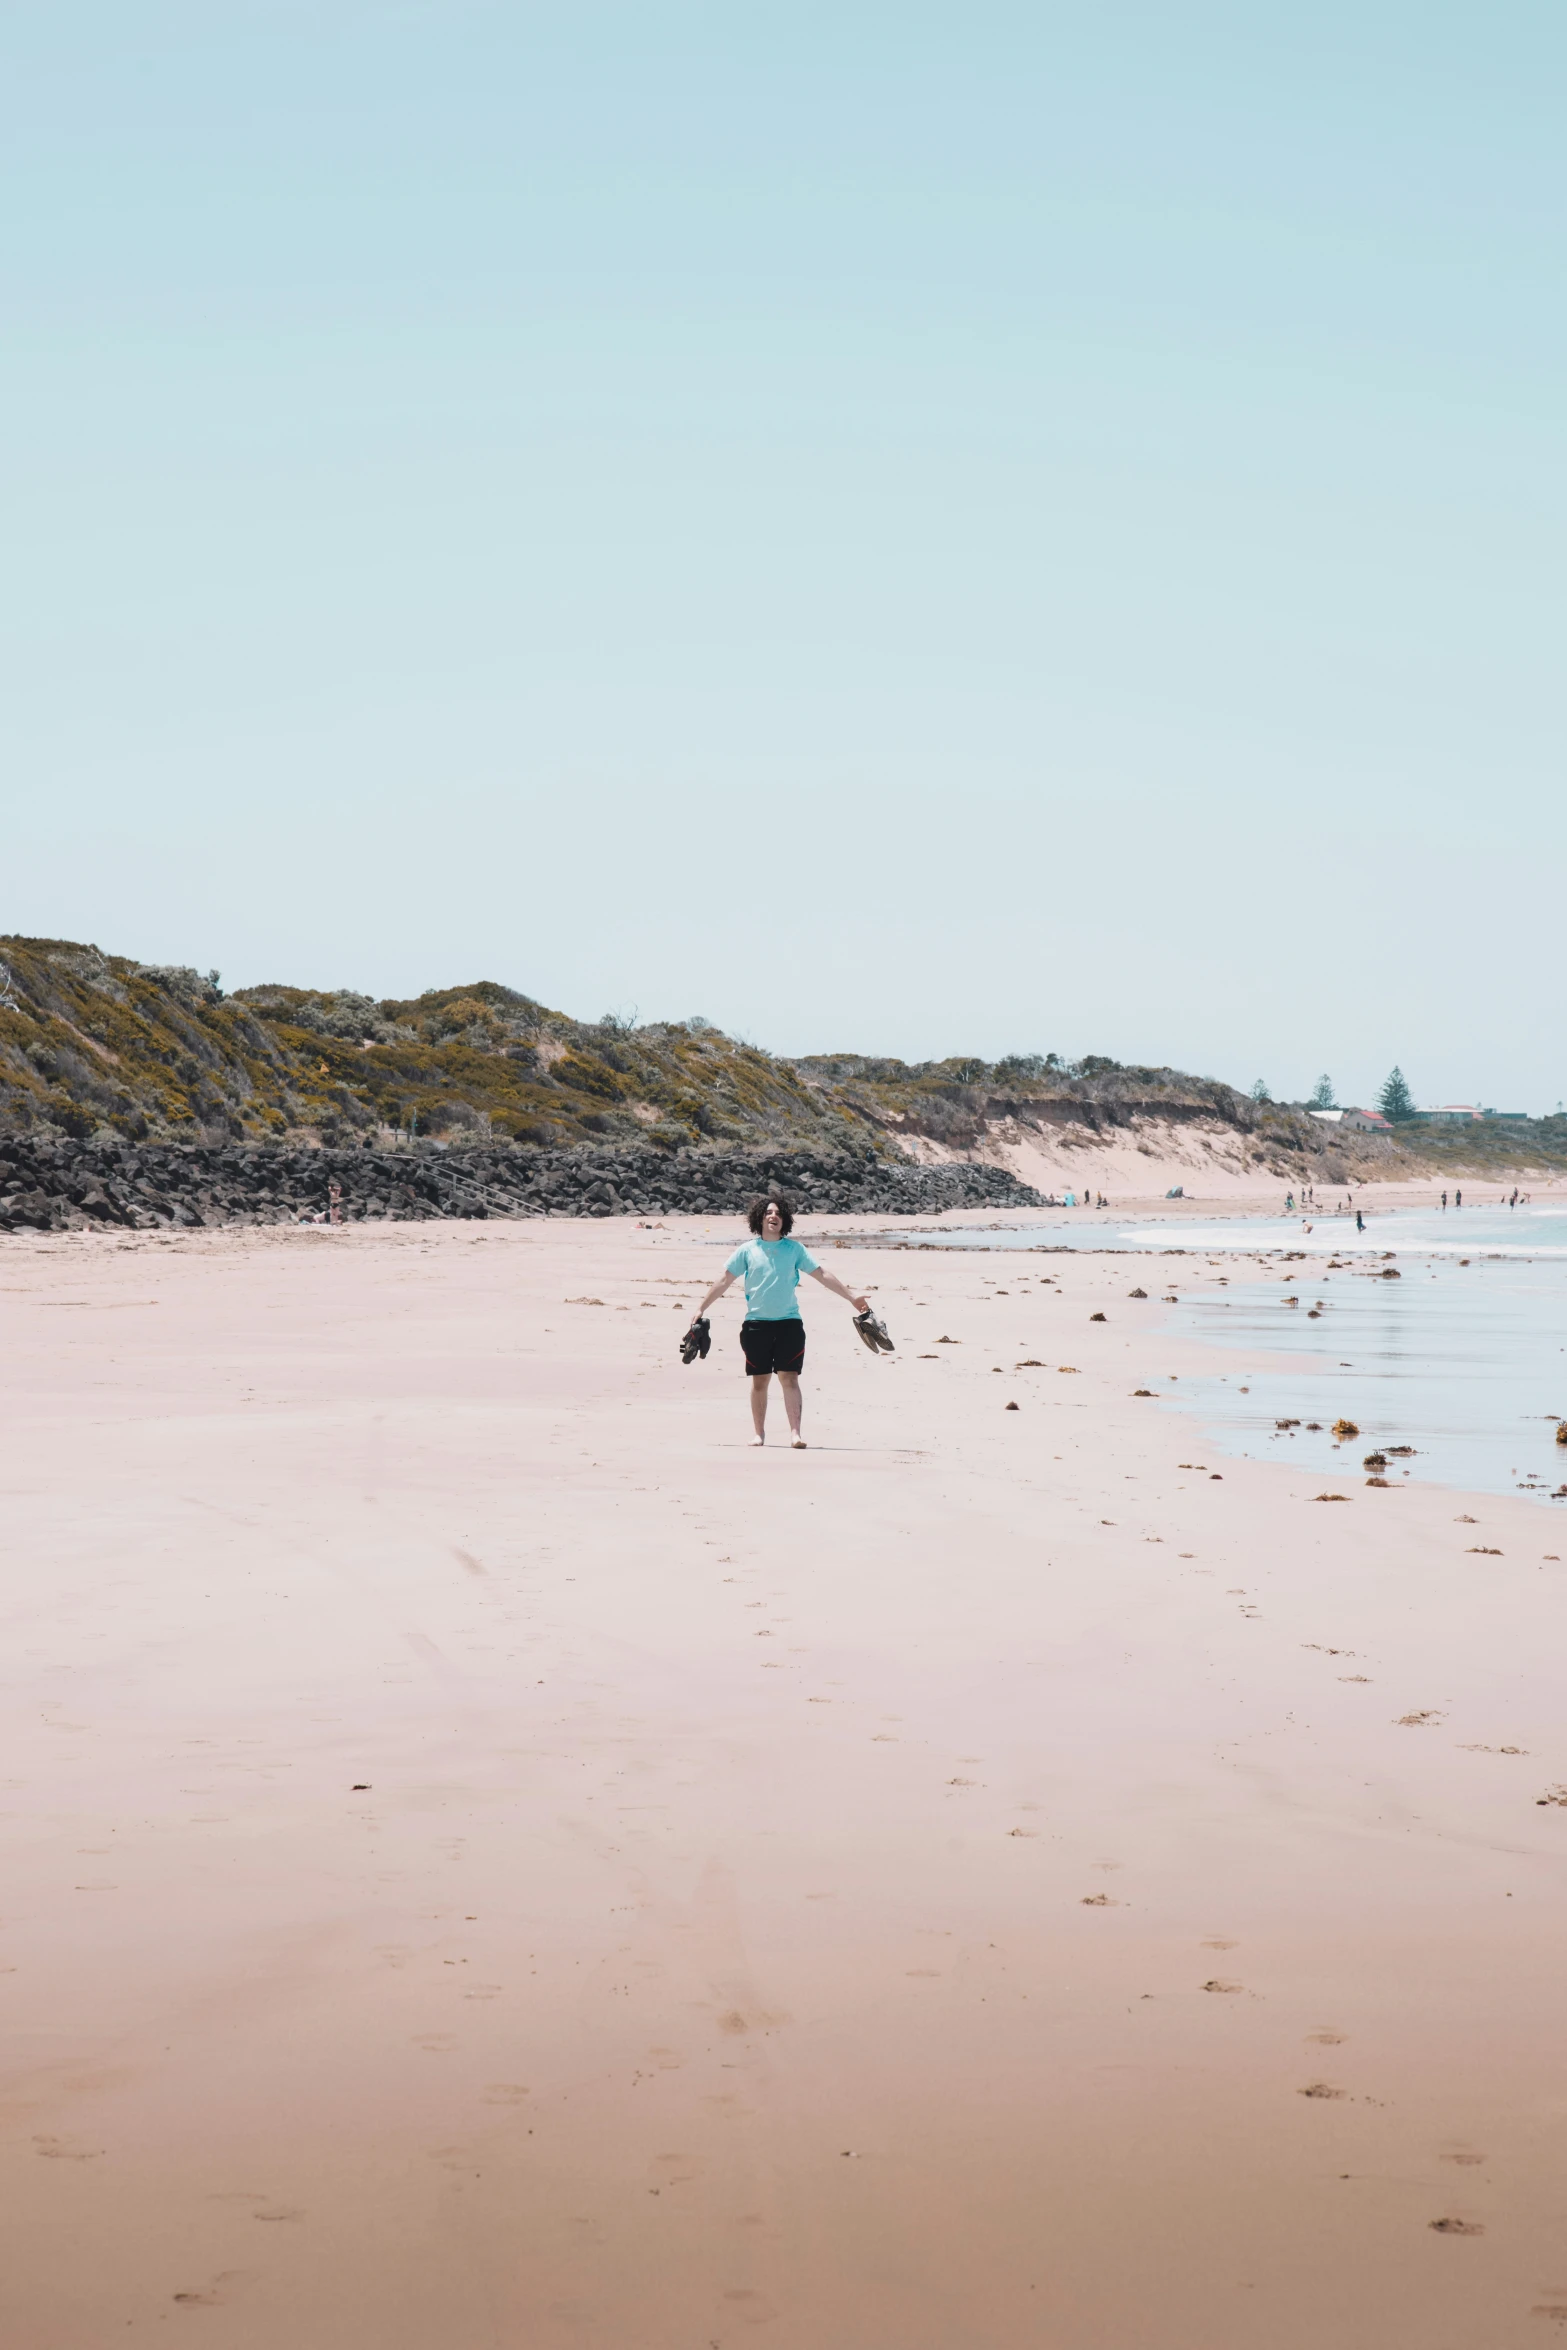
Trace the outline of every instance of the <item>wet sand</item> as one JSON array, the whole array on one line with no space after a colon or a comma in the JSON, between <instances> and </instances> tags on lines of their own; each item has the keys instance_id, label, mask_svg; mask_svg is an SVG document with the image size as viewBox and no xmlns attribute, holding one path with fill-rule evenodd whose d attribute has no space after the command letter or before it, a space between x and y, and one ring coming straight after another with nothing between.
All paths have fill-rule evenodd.
<instances>
[{"instance_id":1,"label":"wet sand","mask_svg":"<svg viewBox=\"0 0 1567 2350\"><path fill-rule=\"evenodd\" d=\"M1567 1907L1562 1700L1566 1529L1528 1501L1368 1488L1353 1444L1333 1480L1209 1455L1198 1427L1143 1400L1206 1359L1167 1334L1158 1259L833 1252L834 1269L873 1288L899 1352L871 1358L836 1300L809 1292L808 1453L749 1450L732 1300L707 1363L683 1369L674 1342L730 1227L696 1219L648 1232L617 1222L17 1241L0 1248L6 1431L0 1939L1 2342L18 2350L86 2350L161 2334L227 2350L1022 2350L1523 2350L1567 2323L1561 1955ZM1181 1283L1250 1276L1185 1259Z\"/></svg>"}]
</instances>

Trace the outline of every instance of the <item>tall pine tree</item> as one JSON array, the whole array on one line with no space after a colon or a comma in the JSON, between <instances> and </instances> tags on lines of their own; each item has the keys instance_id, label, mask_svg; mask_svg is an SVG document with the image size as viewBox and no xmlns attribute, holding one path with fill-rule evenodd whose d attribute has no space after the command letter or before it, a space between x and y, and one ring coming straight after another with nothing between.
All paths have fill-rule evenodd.
<instances>
[{"instance_id":1,"label":"tall pine tree","mask_svg":"<svg viewBox=\"0 0 1567 2350\"><path fill-rule=\"evenodd\" d=\"M1309 1106L1318 1109L1330 1109L1335 1107L1333 1083L1329 1075L1325 1073L1320 1076L1310 1097Z\"/></svg>"},{"instance_id":2,"label":"tall pine tree","mask_svg":"<svg viewBox=\"0 0 1567 2350\"><path fill-rule=\"evenodd\" d=\"M1407 1120L1415 1114L1415 1103L1401 1069L1395 1065L1379 1093L1379 1106L1383 1114L1392 1122Z\"/></svg>"}]
</instances>

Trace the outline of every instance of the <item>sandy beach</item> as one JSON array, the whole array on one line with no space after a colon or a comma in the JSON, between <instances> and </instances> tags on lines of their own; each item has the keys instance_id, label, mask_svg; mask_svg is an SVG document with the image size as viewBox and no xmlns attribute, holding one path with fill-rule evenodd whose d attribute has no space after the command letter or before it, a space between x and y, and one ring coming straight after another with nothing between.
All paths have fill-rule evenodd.
<instances>
[{"instance_id":1,"label":"sandy beach","mask_svg":"<svg viewBox=\"0 0 1567 2350\"><path fill-rule=\"evenodd\" d=\"M1233 1260L873 1252L817 1221L835 1272L872 1292L898 1353L872 1358L833 1298L808 1292L807 1453L750 1450L732 1297L708 1362L684 1369L675 1339L735 1234L727 1220L684 1219L18 1239L0 1246L6 1446L0 1945L5 2350L99 2350L128 2336L270 2350L1525 2350L1567 2327L1567 2066L1561 2022L1567 1816L1559 1663L1567 1615L1567 1525L1527 1500L1369 1487L1354 1443L1334 1480L1218 1457L1174 1401L1204 1350L1167 1332L1166 1286L1262 1277Z\"/></svg>"}]
</instances>

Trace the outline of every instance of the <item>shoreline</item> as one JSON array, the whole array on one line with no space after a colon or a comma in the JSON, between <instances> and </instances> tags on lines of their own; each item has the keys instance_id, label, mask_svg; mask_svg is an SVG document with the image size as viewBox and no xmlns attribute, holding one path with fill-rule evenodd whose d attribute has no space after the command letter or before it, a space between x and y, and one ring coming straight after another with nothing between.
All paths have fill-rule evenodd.
<instances>
[{"instance_id":1,"label":"shoreline","mask_svg":"<svg viewBox=\"0 0 1567 2350\"><path fill-rule=\"evenodd\" d=\"M3 2152L19 2250L0 2292L8 2338L72 2350L194 2307L213 2343L330 2350L776 2343L1189 2350L1413 2350L1441 2328L1504 2349L1536 2339L1553 2272L1557 1982L1567 1746L1550 1669L1567 1606L1551 1522L1522 1500L1416 1485L1321 1508L1293 1465L1205 1455L1200 1425L1134 1395L1207 1366L1216 1350L1162 1330L1124 1255L865 1250L897 1355L866 1355L834 1300L808 1297L807 1455L748 1452L732 1312L707 1364L683 1369L673 1348L732 1219L395 1225L19 1240L6 1245L10 1708ZM801 1219L840 1250L868 1218Z\"/></svg>"}]
</instances>

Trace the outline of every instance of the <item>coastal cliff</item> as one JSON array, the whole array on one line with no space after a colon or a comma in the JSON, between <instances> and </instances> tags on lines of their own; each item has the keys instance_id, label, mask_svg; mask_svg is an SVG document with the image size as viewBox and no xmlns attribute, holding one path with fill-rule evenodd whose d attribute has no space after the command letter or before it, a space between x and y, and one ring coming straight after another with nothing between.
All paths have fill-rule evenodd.
<instances>
[{"instance_id":1,"label":"coastal cliff","mask_svg":"<svg viewBox=\"0 0 1567 2350\"><path fill-rule=\"evenodd\" d=\"M1331 1184L1438 1169L1567 1164L1567 1121L1539 1121L1528 1135L1349 1135L1211 1078L1091 1056L1071 1063L1051 1054L911 1063L850 1053L777 1056L694 1017L680 1022L581 1021L489 980L396 1000L273 984L225 992L218 974L144 963L76 941L0 938L0 1133L31 1149L239 1151L247 1167L263 1145L278 1165L304 1151L353 1153L443 1143L467 1160L488 1153L492 1182L521 1197L541 1167L614 1160L616 1199L696 1197L702 1169L745 1164L747 1182L780 1151L812 1154L854 1207L892 1205L906 1176L919 1206L980 1204L1076 1181L1146 1189L1157 1169ZM882 1192L872 1201L865 1169L880 1165Z\"/></svg>"}]
</instances>

